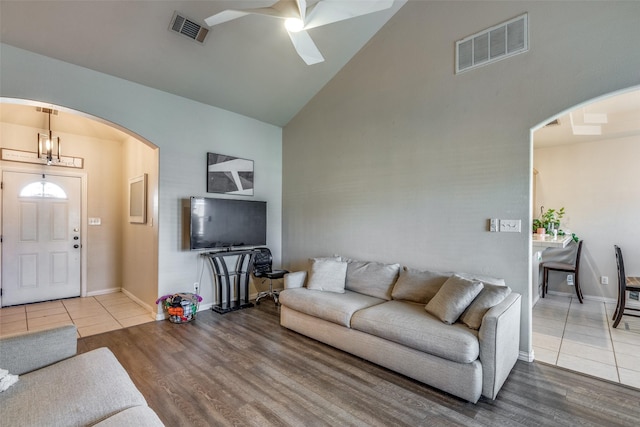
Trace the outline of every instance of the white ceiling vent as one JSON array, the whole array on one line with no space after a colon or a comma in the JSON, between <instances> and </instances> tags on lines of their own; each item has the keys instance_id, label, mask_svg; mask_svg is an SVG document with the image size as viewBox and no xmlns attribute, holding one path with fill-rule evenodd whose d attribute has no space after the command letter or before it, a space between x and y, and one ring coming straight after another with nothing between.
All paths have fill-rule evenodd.
<instances>
[{"instance_id":1,"label":"white ceiling vent","mask_svg":"<svg viewBox=\"0 0 640 427\"><path fill-rule=\"evenodd\" d=\"M170 23L170 30L174 31L202 44L204 42L209 30L196 23L192 20L181 15L176 11L173 16Z\"/></svg>"},{"instance_id":2,"label":"white ceiling vent","mask_svg":"<svg viewBox=\"0 0 640 427\"><path fill-rule=\"evenodd\" d=\"M456 74L506 58L524 52L528 51L528 16L526 13L522 15L467 37L456 42Z\"/></svg>"}]
</instances>

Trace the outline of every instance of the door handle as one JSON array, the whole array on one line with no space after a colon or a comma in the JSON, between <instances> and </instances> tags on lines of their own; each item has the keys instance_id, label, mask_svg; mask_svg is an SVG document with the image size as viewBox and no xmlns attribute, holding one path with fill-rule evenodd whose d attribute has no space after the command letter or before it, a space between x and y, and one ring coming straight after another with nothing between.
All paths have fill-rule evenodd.
<instances>
[{"instance_id":1,"label":"door handle","mask_svg":"<svg viewBox=\"0 0 640 427\"><path fill-rule=\"evenodd\" d=\"M79 249L79 245L78 244L74 244L74 246L73 247L77 249L78 247Z\"/></svg>"}]
</instances>

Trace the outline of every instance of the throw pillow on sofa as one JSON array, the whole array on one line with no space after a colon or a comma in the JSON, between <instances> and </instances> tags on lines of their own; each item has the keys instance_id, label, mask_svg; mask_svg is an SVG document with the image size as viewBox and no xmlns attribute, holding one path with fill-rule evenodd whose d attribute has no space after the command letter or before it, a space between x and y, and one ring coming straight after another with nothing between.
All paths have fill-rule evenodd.
<instances>
[{"instance_id":1,"label":"throw pillow on sofa","mask_svg":"<svg viewBox=\"0 0 640 427\"><path fill-rule=\"evenodd\" d=\"M455 323L460 316L478 295L482 290L484 286L482 282L470 280L457 275L453 275L445 282L435 296L429 302L425 307L426 311L435 316L445 323L450 324Z\"/></svg>"},{"instance_id":2,"label":"throw pillow on sofa","mask_svg":"<svg viewBox=\"0 0 640 427\"><path fill-rule=\"evenodd\" d=\"M296 272L292 272L285 274L284 279L284 289L301 288L305 286L307 277L307 271L298 271Z\"/></svg>"},{"instance_id":3,"label":"throw pillow on sofa","mask_svg":"<svg viewBox=\"0 0 640 427\"><path fill-rule=\"evenodd\" d=\"M460 317L460 320L471 329L479 330L484 316L488 310L501 302L511 293L511 289L506 286L498 286L484 283L484 287L478 296L473 301Z\"/></svg>"},{"instance_id":4,"label":"throw pillow on sofa","mask_svg":"<svg viewBox=\"0 0 640 427\"><path fill-rule=\"evenodd\" d=\"M334 259L311 259L311 266L307 285L307 289L340 293L345 293L345 286L347 267L347 262Z\"/></svg>"},{"instance_id":5,"label":"throw pillow on sofa","mask_svg":"<svg viewBox=\"0 0 640 427\"><path fill-rule=\"evenodd\" d=\"M469 280L479 281L486 285L490 284L498 286L506 286L505 280L501 278L497 278L490 276L482 275L478 274L474 274L459 272L453 272L448 275L456 274L459 276Z\"/></svg>"},{"instance_id":6,"label":"throw pillow on sofa","mask_svg":"<svg viewBox=\"0 0 640 427\"><path fill-rule=\"evenodd\" d=\"M387 300L391 300L391 292L398 276L400 268L400 264L385 264L377 262L365 261L360 261L348 259L347 275L346 280L346 289L351 291L378 298Z\"/></svg>"},{"instance_id":7,"label":"throw pillow on sofa","mask_svg":"<svg viewBox=\"0 0 640 427\"><path fill-rule=\"evenodd\" d=\"M403 267L400 272L398 280L393 288L391 296L395 300L401 300L414 302L422 304L428 303L436 294L451 275L444 273L434 271L413 269L408 267Z\"/></svg>"}]
</instances>

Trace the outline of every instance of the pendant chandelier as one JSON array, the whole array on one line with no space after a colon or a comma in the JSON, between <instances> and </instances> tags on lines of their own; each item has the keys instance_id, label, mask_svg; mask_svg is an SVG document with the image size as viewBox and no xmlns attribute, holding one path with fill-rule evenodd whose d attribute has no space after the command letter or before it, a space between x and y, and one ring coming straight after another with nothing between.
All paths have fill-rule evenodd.
<instances>
[{"instance_id":1,"label":"pendant chandelier","mask_svg":"<svg viewBox=\"0 0 640 427\"><path fill-rule=\"evenodd\" d=\"M54 110L47 108L42 108L41 111L48 114L48 133L38 133L38 158L46 160L48 165L52 165L54 163L60 163L61 157L61 151L60 138L52 136L51 125L51 115Z\"/></svg>"}]
</instances>

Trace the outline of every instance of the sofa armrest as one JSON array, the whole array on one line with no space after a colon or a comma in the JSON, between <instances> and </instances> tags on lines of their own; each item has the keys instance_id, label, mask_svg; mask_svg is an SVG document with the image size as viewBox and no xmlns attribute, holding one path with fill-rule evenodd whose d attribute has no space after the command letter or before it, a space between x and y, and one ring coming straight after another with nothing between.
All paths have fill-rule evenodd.
<instances>
[{"instance_id":1,"label":"sofa armrest","mask_svg":"<svg viewBox=\"0 0 640 427\"><path fill-rule=\"evenodd\" d=\"M289 273L284 276L284 289L301 288L305 286L306 279L307 275L307 271L300 271L294 272Z\"/></svg>"},{"instance_id":2,"label":"sofa armrest","mask_svg":"<svg viewBox=\"0 0 640 427\"><path fill-rule=\"evenodd\" d=\"M521 295L517 293L511 293L499 304L492 308L485 314L479 331L480 355L483 371L483 388L482 395L491 399L495 398L516 362L519 355L520 329Z\"/></svg>"},{"instance_id":3,"label":"sofa armrest","mask_svg":"<svg viewBox=\"0 0 640 427\"><path fill-rule=\"evenodd\" d=\"M7 370L12 374L20 375L52 364L75 355L77 351L77 334L75 325L65 325L60 327L30 332L10 335L0 338L0 367Z\"/></svg>"}]
</instances>

